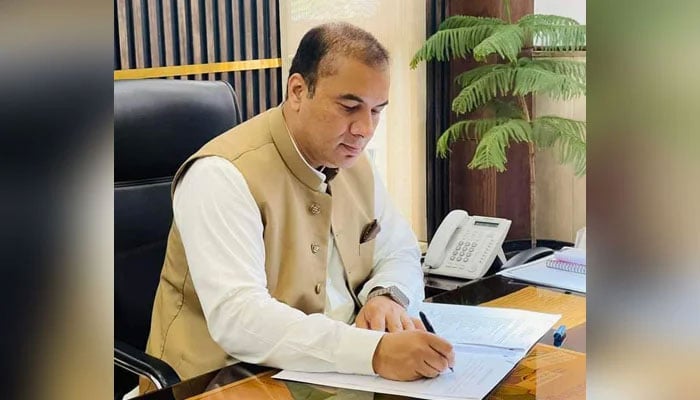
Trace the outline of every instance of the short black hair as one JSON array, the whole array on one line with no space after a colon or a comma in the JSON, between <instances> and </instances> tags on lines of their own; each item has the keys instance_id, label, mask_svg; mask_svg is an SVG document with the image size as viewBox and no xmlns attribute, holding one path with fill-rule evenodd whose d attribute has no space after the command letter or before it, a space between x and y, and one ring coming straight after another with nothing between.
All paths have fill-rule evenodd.
<instances>
[{"instance_id":1,"label":"short black hair","mask_svg":"<svg viewBox=\"0 0 700 400\"><path fill-rule=\"evenodd\" d=\"M334 62L337 57L342 56L358 60L366 65L373 67L386 66L389 61L389 53L372 34L351 24L343 22L336 22L320 25L308 31L302 38L291 65L289 75L299 73L304 79L309 89L309 97L313 96L316 83L320 77L332 75L336 72Z\"/></svg>"}]
</instances>

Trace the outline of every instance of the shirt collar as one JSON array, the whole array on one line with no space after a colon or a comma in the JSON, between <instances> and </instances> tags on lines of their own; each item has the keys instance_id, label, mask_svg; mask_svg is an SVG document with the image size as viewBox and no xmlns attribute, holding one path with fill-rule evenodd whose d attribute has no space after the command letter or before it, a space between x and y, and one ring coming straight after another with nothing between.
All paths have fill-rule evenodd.
<instances>
[{"instance_id":1,"label":"shirt collar","mask_svg":"<svg viewBox=\"0 0 700 400\"><path fill-rule=\"evenodd\" d=\"M326 191L327 183L331 181L338 173L338 168L331 168L323 166L318 169L313 168L304 157L301 153L291 133L282 113L282 104L277 107L282 118L280 118L288 139L291 143L293 147L297 161L300 159L307 170L311 172L322 181L320 182L318 188L319 191ZM277 135L277 137L273 134L276 144L278 141L284 142L280 136L282 135ZM284 159L285 154L282 154Z\"/></svg>"}]
</instances>

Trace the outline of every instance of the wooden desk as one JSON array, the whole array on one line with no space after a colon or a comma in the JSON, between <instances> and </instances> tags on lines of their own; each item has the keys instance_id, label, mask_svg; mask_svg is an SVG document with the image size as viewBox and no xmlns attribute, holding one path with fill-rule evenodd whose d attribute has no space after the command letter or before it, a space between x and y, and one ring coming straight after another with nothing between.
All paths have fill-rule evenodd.
<instances>
[{"instance_id":1,"label":"wooden desk","mask_svg":"<svg viewBox=\"0 0 700 400\"><path fill-rule=\"evenodd\" d=\"M563 399L585 399L585 388L586 358L585 352L586 324L585 296L549 289L537 288L499 276L491 276L468 284L455 290L432 297L427 302L518 308L536 311L561 313L563 321L568 324L567 337L561 348L552 346L553 329L544 337L495 389L487 398L491 400ZM240 363L184 381L177 385L140 397L140 399L164 399L221 400L244 399L277 399L281 400L302 399L322 400L331 397L335 399L402 399L406 397L326 387L294 382L276 380L271 378L278 370L244 363Z\"/></svg>"}]
</instances>

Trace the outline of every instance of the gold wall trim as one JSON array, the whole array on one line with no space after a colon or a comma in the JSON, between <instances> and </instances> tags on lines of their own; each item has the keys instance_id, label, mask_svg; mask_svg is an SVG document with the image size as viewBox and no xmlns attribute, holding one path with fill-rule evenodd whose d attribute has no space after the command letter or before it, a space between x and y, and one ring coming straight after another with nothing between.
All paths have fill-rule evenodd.
<instances>
[{"instance_id":1,"label":"gold wall trim","mask_svg":"<svg viewBox=\"0 0 700 400\"><path fill-rule=\"evenodd\" d=\"M281 58L274 58L272 59L264 59L213 63L172 66L118 70L114 70L114 80L133 79L158 78L199 74L225 72L277 68L281 67L282 63Z\"/></svg>"}]
</instances>

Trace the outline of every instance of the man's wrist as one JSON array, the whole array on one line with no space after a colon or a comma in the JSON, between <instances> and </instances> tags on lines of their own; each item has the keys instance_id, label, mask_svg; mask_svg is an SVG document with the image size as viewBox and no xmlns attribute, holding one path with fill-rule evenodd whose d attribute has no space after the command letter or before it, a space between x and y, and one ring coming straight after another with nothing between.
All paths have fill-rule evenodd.
<instances>
[{"instance_id":1,"label":"man's wrist","mask_svg":"<svg viewBox=\"0 0 700 400\"><path fill-rule=\"evenodd\" d=\"M375 297L380 296L385 296L389 298L404 308L408 308L410 301L408 297L396 286L390 286L388 287L377 287L372 289L369 293L367 297L367 301Z\"/></svg>"},{"instance_id":2,"label":"man's wrist","mask_svg":"<svg viewBox=\"0 0 700 400\"><path fill-rule=\"evenodd\" d=\"M370 375L374 374L374 357L378 344L386 333L367 329L362 329L344 324L345 333L341 334L336 353L336 365L339 373L344 373Z\"/></svg>"}]
</instances>

